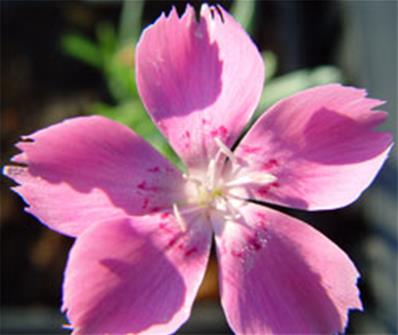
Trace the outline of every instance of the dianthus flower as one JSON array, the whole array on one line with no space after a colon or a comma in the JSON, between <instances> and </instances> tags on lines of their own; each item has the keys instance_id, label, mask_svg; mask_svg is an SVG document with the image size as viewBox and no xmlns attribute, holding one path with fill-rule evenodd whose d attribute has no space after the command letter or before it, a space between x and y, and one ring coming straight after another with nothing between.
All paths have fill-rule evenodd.
<instances>
[{"instance_id":1,"label":"dianthus flower","mask_svg":"<svg viewBox=\"0 0 398 335\"><path fill-rule=\"evenodd\" d=\"M6 167L5 174L20 184L15 189L30 206L26 209L52 230L77 238L67 261L63 290L63 308L76 334L161 334L175 332L189 317L194 299L205 272L213 235L218 257L222 307L232 330L239 334L296 333L334 333L343 331L346 325L348 309L362 309L357 286L358 272L346 254L324 236L305 223L260 204L267 203L306 210L327 210L349 205L371 183L387 156L391 146L391 135L374 131L375 127L385 120L387 113L371 110L383 102L367 98L364 90L333 84L313 88L284 99L269 109L236 145L260 98L264 80L264 65L258 50L238 23L223 8L203 5L197 22L193 8L188 7L180 19L174 9L168 16L163 15L145 30L136 48L136 73L139 92L151 117L187 167L186 173L182 174L148 144L126 127L102 117L76 117L26 136L16 146L22 151L11 159L17 164Z\"/></svg>"}]
</instances>

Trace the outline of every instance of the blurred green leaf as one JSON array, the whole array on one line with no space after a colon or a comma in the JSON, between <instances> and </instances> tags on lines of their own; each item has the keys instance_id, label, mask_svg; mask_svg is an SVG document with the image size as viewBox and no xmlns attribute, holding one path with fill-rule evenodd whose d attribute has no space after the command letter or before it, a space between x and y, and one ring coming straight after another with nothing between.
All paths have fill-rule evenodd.
<instances>
[{"instance_id":1,"label":"blurred green leaf","mask_svg":"<svg viewBox=\"0 0 398 335\"><path fill-rule=\"evenodd\" d=\"M256 5L256 1L254 0L235 0L232 5L230 11L231 13L235 18L249 34L252 32L253 26L253 21L255 10Z\"/></svg>"},{"instance_id":2,"label":"blurred green leaf","mask_svg":"<svg viewBox=\"0 0 398 335\"><path fill-rule=\"evenodd\" d=\"M262 51L263 60L265 64L266 72L266 83L272 78L273 78L276 73L278 64L276 55L271 51L264 51L263 53Z\"/></svg>"},{"instance_id":3,"label":"blurred green leaf","mask_svg":"<svg viewBox=\"0 0 398 335\"><path fill-rule=\"evenodd\" d=\"M130 1L132 0L124 0L121 15L119 29L119 45L123 46L126 44L135 43L137 42L141 32L141 19L144 6L144 1L140 0Z\"/></svg>"},{"instance_id":4,"label":"blurred green leaf","mask_svg":"<svg viewBox=\"0 0 398 335\"><path fill-rule=\"evenodd\" d=\"M133 62L134 52L134 47L132 43L121 48L119 46L117 37L114 28L110 24L103 22L97 26L97 36L100 49L103 59L104 59L102 71L106 78L108 88L112 96L118 103L126 101L135 97L136 95L135 79L133 73L134 66Z\"/></svg>"},{"instance_id":5,"label":"blurred green leaf","mask_svg":"<svg viewBox=\"0 0 398 335\"><path fill-rule=\"evenodd\" d=\"M111 94L116 101L120 103L130 100L137 97L137 92L134 75L134 70L133 59L128 56L134 52L127 50L122 50L118 53L112 58L107 65L105 74L107 78L107 83ZM129 65L129 59L131 62Z\"/></svg>"},{"instance_id":6,"label":"blurred green leaf","mask_svg":"<svg viewBox=\"0 0 398 335\"><path fill-rule=\"evenodd\" d=\"M304 69L295 71L279 77L274 78L267 83L258 107L253 119L258 118L268 107L285 97L287 97L302 90L319 85L336 82L340 82L344 79L341 72L338 68L331 66L321 66L312 70Z\"/></svg>"},{"instance_id":7,"label":"blurred green leaf","mask_svg":"<svg viewBox=\"0 0 398 335\"><path fill-rule=\"evenodd\" d=\"M110 23L106 22L102 22L97 25L96 30L96 35L98 42L99 50L101 53L104 60L105 65L112 61L113 55L117 51L118 43L117 37L114 28Z\"/></svg>"},{"instance_id":8,"label":"blurred green leaf","mask_svg":"<svg viewBox=\"0 0 398 335\"><path fill-rule=\"evenodd\" d=\"M87 64L97 68L102 68L102 59L101 54L98 47L94 43L88 39L80 35L74 34L67 34L62 37L61 42L61 46L65 53Z\"/></svg>"}]
</instances>

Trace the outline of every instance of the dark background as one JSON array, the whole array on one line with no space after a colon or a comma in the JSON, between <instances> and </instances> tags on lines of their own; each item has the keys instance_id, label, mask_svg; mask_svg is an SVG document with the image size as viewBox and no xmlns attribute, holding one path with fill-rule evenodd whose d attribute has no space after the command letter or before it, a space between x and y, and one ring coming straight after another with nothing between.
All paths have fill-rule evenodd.
<instances>
[{"instance_id":1,"label":"dark background","mask_svg":"<svg viewBox=\"0 0 398 335\"><path fill-rule=\"evenodd\" d=\"M121 1L1 1L1 165L4 166L16 151L13 145L21 134L26 134L70 116L81 114L92 101L99 100L112 103L103 78L99 72L66 55L59 46L60 36L68 32L77 32L94 37L94 28L98 22L107 21L117 25L121 8ZM386 110L390 112L390 121L383 129L396 130L397 52L397 3L393 1L265 1L257 3L254 23L253 38L260 49L272 50L278 56L278 75L302 68L310 68L326 64L336 65L342 69L347 83L367 88L371 96L387 100ZM295 212L299 217L315 226L346 251L354 261L363 276L360 284L365 311L352 313L348 333L397 333L397 269L396 156L395 152L369 191L357 202L347 208L331 212L311 213ZM22 200L8 189L14 184L1 177L1 328L3 333L62 333L60 326L64 321L58 309L60 305L62 276L68 250L73 241L47 230L31 216L24 213ZM180 333L229 333L218 304L215 268L213 263L202 293L199 298L192 317ZM154 21L162 11L168 11L174 3L181 14L186 2L146 1L144 9L144 26ZM221 2L227 9L231 2ZM200 2L192 2L198 8Z\"/></svg>"}]
</instances>

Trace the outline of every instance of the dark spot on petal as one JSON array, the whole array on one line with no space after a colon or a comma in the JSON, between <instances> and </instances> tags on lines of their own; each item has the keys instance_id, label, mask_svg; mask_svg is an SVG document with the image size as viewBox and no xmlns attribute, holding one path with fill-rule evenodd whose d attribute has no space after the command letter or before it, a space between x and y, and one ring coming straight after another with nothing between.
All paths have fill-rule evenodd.
<instances>
[{"instance_id":1,"label":"dark spot on petal","mask_svg":"<svg viewBox=\"0 0 398 335\"><path fill-rule=\"evenodd\" d=\"M146 181L142 181L141 183L137 184L137 188L143 191L152 191L154 192L158 190L158 188L154 186L150 186L146 184Z\"/></svg>"},{"instance_id":2,"label":"dark spot on petal","mask_svg":"<svg viewBox=\"0 0 398 335\"><path fill-rule=\"evenodd\" d=\"M244 145L242 145L241 148L244 152L244 153L248 154L257 153L262 149L259 147L255 147Z\"/></svg>"},{"instance_id":3,"label":"dark spot on petal","mask_svg":"<svg viewBox=\"0 0 398 335\"><path fill-rule=\"evenodd\" d=\"M150 212L154 213L157 212L158 212L162 209L159 207L154 207L150 209Z\"/></svg>"},{"instance_id":4,"label":"dark spot on petal","mask_svg":"<svg viewBox=\"0 0 398 335\"><path fill-rule=\"evenodd\" d=\"M269 170L274 168L278 166L279 166L279 162L275 159L271 159L269 160L262 164L261 170L262 169L263 170Z\"/></svg>"},{"instance_id":5,"label":"dark spot on petal","mask_svg":"<svg viewBox=\"0 0 398 335\"><path fill-rule=\"evenodd\" d=\"M233 249L231 249L231 255L238 258L242 258L244 254L244 252L240 250L240 251Z\"/></svg>"},{"instance_id":6,"label":"dark spot on petal","mask_svg":"<svg viewBox=\"0 0 398 335\"><path fill-rule=\"evenodd\" d=\"M280 184L278 182L274 182L260 187L255 191L261 196L266 196L272 188L276 188L280 187Z\"/></svg>"},{"instance_id":7,"label":"dark spot on petal","mask_svg":"<svg viewBox=\"0 0 398 335\"><path fill-rule=\"evenodd\" d=\"M147 169L148 172L156 173L160 172L160 167L157 166Z\"/></svg>"},{"instance_id":8,"label":"dark spot on petal","mask_svg":"<svg viewBox=\"0 0 398 335\"><path fill-rule=\"evenodd\" d=\"M210 8L210 10L211 18L214 19L215 17L214 9L212 8Z\"/></svg>"},{"instance_id":9,"label":"dark spot on petal","mask_svg":"<svg viewBox=\"0 0 398 335\"><path fill-rule=\"evenodd\" d=\"M223 23L225 23L225 20L221 9L217 4L215 7L219 15L222 22Z\"/></svg>"},{"instance_id":10,"label":"dark spot on petal","mask_svg":"<svg viewBox=\"0 0 398 335\"><path fill-rule=\"evenodd\" d=\"M179 236L175 236L170 240L169 241L167 245L169 248L170 248L175 245L179 238Z\"/></svg>"},{"instance_id":11,"label":"dark spot on petal","mask_svg":"<svg viewBox=\"0 0 398 335\"><path fill-rule=\"evenodd\" d=\"M184 255L187 257L188 257L193 254L197 252L198 251L197 247L192 247L186 250L185 251Z\"/></svg>"},{"instance_id":12,"label":"dark spot on petal","mask_svg":"<svg viewBox=\"0 0 398 335\"><path fill-rule=\"evenodd\" d=\"M146 209L148 207L149 203L149 199L148 198L144 198L143 202L142 209Z\"/></svg>"},{"instance_id":13,"label":"dark spot on petal","mask_svg":"<svg viewBox=\"0 0 398 335\"><path fill-rule=\"evenodd\" d=\"M256 237L253 237L248 240L249 248L256 251L260 250L262 247L262 246L259 242Z\"/></svg>"},{"instance_id":14,"label":"dark spot on petal","mask_svg":"<svg viewBox=\"0 0 398 335\"><path fill-rule=\"evenodd\" d=\"M145 190L146 186L146 182L144 181L140 182L142 183L137 184L137 188L143 190Z\"/></svg>"}]
</instances>

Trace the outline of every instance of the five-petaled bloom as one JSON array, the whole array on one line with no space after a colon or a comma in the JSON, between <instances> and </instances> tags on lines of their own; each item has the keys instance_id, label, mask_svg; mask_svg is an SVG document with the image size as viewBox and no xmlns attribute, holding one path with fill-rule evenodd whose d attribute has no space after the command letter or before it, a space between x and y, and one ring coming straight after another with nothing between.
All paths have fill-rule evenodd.
<instances>
[{"instance_id":1,"label":"five-petaled bloom","mask_svg":"<svg viewBox=\"0 0 398 335\"><path fill-rule=\"evenodd\" d=\"M235 144L258 103L264 82L264 66L260 54L248 36L223 8L203 5L197 22L193 9L189 5L180 19L174 9L145 30L136 48L136 73L139 92L150 115L186 165L188 171L183 175L158 153L126 127L102 117L77 117L39 131L22 139L16 146L22 151L11 159L17 164L6 167L5 174L21 185L14 188L30 206L26 209L51 229L77 238L70 254L65 272L63 306L76 334L173 333L189 316L194 299L204 274L214 233L219 266L222 305L231 328L238 334L297 333L335 333L345 330L348 309L362 309L356 284L358 272L346 254L324 236L303 222L257 203L264 202L306 210L321 210L338 208L352 203L372 181L388 155L392 140L389 134L376 132L374 128L386 119L386 112L371 110L383 102L366 97L366 91L334 84L313 88L282 100L266 112L233 150Z\"/></svg>"}]
</instances>

